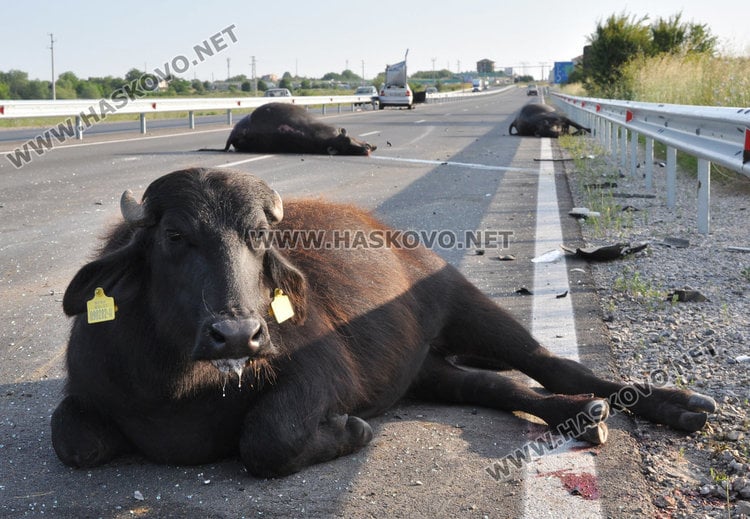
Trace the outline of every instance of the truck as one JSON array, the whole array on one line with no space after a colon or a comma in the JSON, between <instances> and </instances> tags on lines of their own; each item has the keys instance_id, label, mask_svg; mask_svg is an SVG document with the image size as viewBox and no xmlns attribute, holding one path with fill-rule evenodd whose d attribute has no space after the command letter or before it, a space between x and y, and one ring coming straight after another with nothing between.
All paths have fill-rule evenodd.
<instances>
[{"instance_id":1,"label":"truck","mask_svg":"<svg viewBox=\"0 0 750 519\"><path fill-rule=\"evenodd\" d=\"M388 106L393 106L406 107L413 110L413 94L408 84L407 68L406 59L408 55L408 48L403 61L390 65L386 65L385 76L385 81L379 95L379 108L382 109Z\"/></svg>"}]
</instances>

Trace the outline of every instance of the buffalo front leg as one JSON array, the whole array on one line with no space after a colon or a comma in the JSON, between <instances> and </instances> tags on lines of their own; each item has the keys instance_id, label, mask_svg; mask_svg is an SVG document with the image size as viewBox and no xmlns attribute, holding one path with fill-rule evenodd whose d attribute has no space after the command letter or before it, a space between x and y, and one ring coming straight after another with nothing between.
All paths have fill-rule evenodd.
<instances>
[{"instance_id":1,"label":"buffalo front leg","mask_svg":"<svg viewBox=\"0 0 750 519\"><path fill-rule=\"evenodd\" d=\"M356 452L369 443L373 434L370 425L358 417L345 414L325 413L313 406L307 407L299 400L281 404L276 397L272 403L269 399L250 409L245 419L240 441L240 450L241 458L249 473L257 477L277 477L284 476L297 472L307 466L327 461Z\"/></svg>"},{"instance_id":2,"label":"buffalo front leg","mask_svg":"<svg viewBox=\"0 0 750 519\"><path fill-rule=\"evenodd\" d=\"M67 396L58 406L52 415L51 424L51 436L54 449L59 459L67 465L81 468L98 466L107 462L131 449L130 444L114 423L108 420L94 409L86 407L76 396Z\"/></svg>"},{"instance_id":3,"label":"buffalo front leg","mask_svg":"<svg viewBox=\"0 0 750 519\"><path fill-rule=\"evenodd\" d=\"M488 366L500 365L519 370L537 381L552 393L567 395L593 394L600 398L606 398L611 406L620 409L626 409L648 420L670 426L676 429L691 432L698 430L705 425L708 413L715 412L716 404L712 398L687 390L658 386L647 381L642 384L627 384L601 378L581 363L555 355L538 343L525 328L509 314L480 293L468 287L461 292L455 303L458 309L444 330L439 342L439 352L444 355L467 356L474 359L487 359ZM469 307L473 308L471 312L460 310Z\"/></svg>"},{"instance_id":4,"label":"buffalo front leg","mask_svg":"<svg viewBox=\"0 0 750 519\"><path fill-rule=\"evenodd\" d=\"M410 391L414 396L424 399L463 404L472 404L507 411L520 411L542 418L556 432L570 438L582 439L594 444L601 444L607 441L608 430L604 422L609 414L609 405L605 399L597 398L592 394L570 395L553 394L543 395L527 386L492 371L468 369L456 366L437 354L431 353L425 360L417 378Z\"/></svg>"}]
</instances>

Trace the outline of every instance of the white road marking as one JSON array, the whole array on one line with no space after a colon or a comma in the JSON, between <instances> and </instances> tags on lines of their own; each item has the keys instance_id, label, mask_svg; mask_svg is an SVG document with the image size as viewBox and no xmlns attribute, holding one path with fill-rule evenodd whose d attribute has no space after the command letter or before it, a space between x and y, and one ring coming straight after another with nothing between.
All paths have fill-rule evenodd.
<instances>
[{"instance_id":1,"label":"white road marking","mask_svg":"<svg viewBox=\"0 0 750 519\"><path fill-rule=\"evenodd\" d=\"M219 168L226 168L235 166L246 163L258 161L270 158L275 155L264 155L255 157L238 161L229 163L226 163L214 166L214 167Z\"/></svg>"},{"instance_id":2,"label":"white road marking","mask_svg":"<svg viewBox=\"0 0 750 519\"><path fill-rule=\"evenodd\" d=\"M129 142L185 136L189 136L206 133L212 133L221 131L226 132L232 128L227 127L219 129L193 131L175 134L169 134L139 137L91 142L69 144L66 142L76 139L70 138L66 139L64 144L55 142L51 149L45 149L45 155L53 150L65 149L106 144ZM24 145L30 141L36 142L36 137L28 139L12 150L0 151L0 154L13 154L18 148L23 149ZM43 130L38 133L41 135L48 130ZM97 136L104 136L107 134L94 134ZM31 148L30 153L37 155Z\"/></svg>"},{"instance_id":3,"label":"white road marking","mask_svg":"<svg viewBox=\"0 0 750 519\"><path fill-rule=\"evenodd\" d=\"M420 159L411 159L398 157L378 156L371 156L370 158L374 160L380 160L432 165L440 165L464 167L474 169L498 171L510 171L531 172L536 173L538 169L496 166L472 163L468 163Z\"/></svg>"},{"instance_id":4,"label":"white road marking","mask_svg":"<svg viewBox=\"0 0 750 519\"><path fill-rule=\"evenodd\" d=\"M359 134L360 137L364 137L381 133L381 131L372 131L370 132Z\"/></svg>"},{"instance_id":5,"label":"white road marking","mask_svg":"<svg viewBox=\"0 0 750 519\"><path fill-rule=\"evenodd\" d=\"M419 120L415 121L415 124L420 124L426 122L426 120Z\"/></svg>"},{"instance_id":6,"label":"white road marking","mask_svg":"<svg viewBox=\"0 0 750 519\"><path fill-rule=\"evenodd\" d=\"M594 457L586 450L587 442L567 442L524 466L524 518L532 519L570 517L578 519L603 517L598 492ZM549 263L535 263L534 269L532 333L542 344L556 354L575 361L579 360L573 308L570 297L555 298L570 288L564 259ZM560 246L563 238L560 221L553 162L541 161L539 167L539 174L535 247L535 257ZM541 159L552 158L550 140L541 138Z\"/></svg>"}]
</instances>

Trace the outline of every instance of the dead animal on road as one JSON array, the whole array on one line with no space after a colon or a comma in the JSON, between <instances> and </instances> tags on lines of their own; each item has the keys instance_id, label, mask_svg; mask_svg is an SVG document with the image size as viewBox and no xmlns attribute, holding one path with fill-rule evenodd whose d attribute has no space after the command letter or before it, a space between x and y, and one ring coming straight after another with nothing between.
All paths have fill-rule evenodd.
<instances>
[{"instance_id":1,"label":"dead animal on road","mask_svg":"<svg viewBox=\"0 0 750 519\"><path fill-rule=\"evenodd\" d=\"M582 126L578 124L559 112L554 108L548 105L540 103L529 103L524 106L516 118L509 126L509 135L545 137L558 138L559 136L569 134L571 126L577 130L572 134L577 135L585 132L590 133L590 129Z\"/></svg>"},{"instance_id":2,"label":"dead animal on road","mask_svg":"<svg viewBox=\"0 0 750 519\"><path fill-rule=\"evenodd\" d=\"M287 103L269 103L261 106L240 120L234 127L223 149L204 148L197 151L228 151L233 146L236 152L255 153L290 153L344 155L368 155L378 147L349 136L345 129L331 126L316 119L303 107Z\"/></svg>"},{"instance_id":3,"label":"dead animal on road","mask_svg":"<svg viewBox=\"0 0 750 519\"><path fill-rule=\"evenodd\" d=\"M523 412L537 416L558 433L600 444L607 441L609 406L625 409L646 419L691 433L702 428L716 404L709 396L645 381L636 385L602 379L580 363L558 357L538 343L523 326L435 253L406 239L361 209L315 199L286 201L260 178L239 171L188 169L162 176L149 185L140 202L127 190L122 197L123 220L112 229L98 255L75 274L63 297L63 309L73 320L67 348L67 380L64 397L52 415L51 436L56 455L67 465L91 468L133 451L159 463L195 465L238 455L251 475L263 477L281 476L363 449L374 435L366 419L379 415L403 397ZM342 228L384 238L365 252L341 242ZM498 371L517 369L540 382L550 392L547 396ZM316 246L304 245L304 232L316 232Z\"/></svg>"}]
</instances>

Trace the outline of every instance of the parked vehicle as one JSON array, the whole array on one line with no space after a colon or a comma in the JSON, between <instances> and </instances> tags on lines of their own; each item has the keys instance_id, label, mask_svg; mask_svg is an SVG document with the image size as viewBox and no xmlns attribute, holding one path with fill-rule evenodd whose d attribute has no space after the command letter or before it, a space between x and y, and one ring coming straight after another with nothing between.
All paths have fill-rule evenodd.
<instances>
[{"instance_id":1,"label":"parked vehicle","mask_svg":"<svg viewBox=\"0 0 750 519\"><path fill-rule=\"evenodd\" d=\"M539 90L536 84L529 84L527 88L527 96L538 96L539 94Z\"/></svg>"},{"instance_id":2,"label":"parked vehicle","mask_svg":"<svg viewBox=\"0 0 750 519\"><path fill-rule=\"evenodd\" d=\"M355 96L369 96L371 100L367 103L363 102L354 103L354 106L361 106L365 104L372 104L373 109L375 109L379 102L379 95L377 89L373 86L359 86L354 93Z\"/></svg>"},{"instance_id":3,"label":"parked vehicle","mask_svg":"<svg viewBox=\"0 0 750 519\"><path fill-rule=\"evenodd\" d=\"M291 93L288 89L284 88L272 88L265 91L264 97L292 97Z\"/></svg>"}]
</instances>

